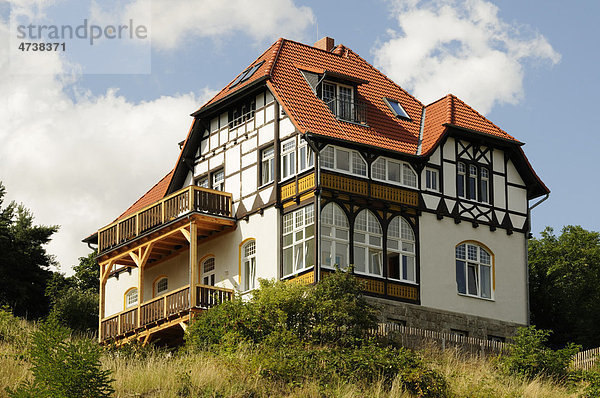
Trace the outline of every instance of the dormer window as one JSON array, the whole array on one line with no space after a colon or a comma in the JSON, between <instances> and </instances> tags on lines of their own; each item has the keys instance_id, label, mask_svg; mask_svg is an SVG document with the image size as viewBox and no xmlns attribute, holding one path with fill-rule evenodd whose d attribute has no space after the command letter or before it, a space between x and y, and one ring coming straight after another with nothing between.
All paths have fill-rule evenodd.
<instances>
[{"instance_id":1,"label":"dormer window","mask_svg":"<svg viewBox=\"0 0 600 398\"><path fill-rule=\"evenodd\" d=\"M364 103L356 99L354 87L346 84L329 82L322 83L321 98L331 111L338 119L351 122L360 123L366 123L366 108Z\"/></svg>"}]
</instances>

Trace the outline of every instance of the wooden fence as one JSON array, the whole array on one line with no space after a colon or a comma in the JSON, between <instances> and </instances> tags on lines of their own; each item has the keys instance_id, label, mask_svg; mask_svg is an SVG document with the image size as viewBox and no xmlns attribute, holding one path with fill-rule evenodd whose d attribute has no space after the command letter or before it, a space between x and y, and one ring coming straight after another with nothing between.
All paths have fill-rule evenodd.
<instances>
[{"instance_id":1,"label":"wooden fence","mask_svg":"<svg viewBox=\"0 0 600 398\"><path fill-rule=\"evenodd\" d=\"M573 369L589 370L596 366L600 365L600 347L591 349L580 352L574 356L572 365L571 365Z\"/></svg>"},{"instance_id":2,"label":"wooden fence","mask_svg":"<svg viewBox=\"0 0 600 398\"><path fill-rule=\"evenodd\" d=\"M405 326L394 323L380 323L376 329L370 331L370 335L377 337L388 339L404 347L412 349L419 349L432 346L437 347L443 351L447 349L454 349L466 354L484 357L490 355L498 355L508 351L509 344L503 342L469 337L451 333L435 331Z\"/></svg>"}]
</instances>

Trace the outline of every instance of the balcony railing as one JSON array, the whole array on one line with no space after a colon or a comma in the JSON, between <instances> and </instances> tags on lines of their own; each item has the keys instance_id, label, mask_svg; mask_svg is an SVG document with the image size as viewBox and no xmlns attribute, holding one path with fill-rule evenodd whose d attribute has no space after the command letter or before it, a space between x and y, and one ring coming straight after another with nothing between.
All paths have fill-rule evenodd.
<instances>
[{"instance_id":1,"label":"balcony railing","mask_svg":"<svg viewBox=\"0 0 600 398\"><path fill-rule=\"evenodd\" d=\"M140 330L165 323L167 321L189 313L190 307L190 296L189 285L162 295L135 307L113 315L102 320L100 330L101 341L123 337L133 334ZM233 290L213 286L197 285L197 296L194 308L209 309L223 302L232 300L234 296ZM138 311L140 312L138 321Z\"/></svg>"},{"instance_id":2,"label":"balcony railing","mask_svg":"<svg viewBox=\"0 0 600 398\"><path fill-rule=\"evenodd\" d=\"M349 100L337 96L332 98L322 98L325 103L336 117L342 120L363 124L367 124L367 103L359 99Z\"/></svg>"},{"instance_id":3,"label":"balcony railing","mask_svg":"<svg viewBox=\"0 0 600 398\"><path fill-rule=\"evenodd\" d=\"M98 251L102 252L133 239L159 226L192 212L198 212L227 217L232 217L232 195L228 193L195 186L190 186L174 193L124 219L116 222L99 230L98 237Z\"/></svg>"}]
</instances>

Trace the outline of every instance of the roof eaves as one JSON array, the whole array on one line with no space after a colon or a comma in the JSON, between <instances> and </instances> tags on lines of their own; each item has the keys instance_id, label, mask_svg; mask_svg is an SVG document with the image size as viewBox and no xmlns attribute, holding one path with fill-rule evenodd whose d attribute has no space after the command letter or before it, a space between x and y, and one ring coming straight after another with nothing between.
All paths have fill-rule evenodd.
<instances>
[{"instance_id":1,"label":"roof eaves","mask_svg":"<svg viewBox=\"0 0 600 398\"><path fill-rule=\"evenodd\" d=\"M492 134L486 133L481 131L460 126L450 123L444 123L443 126L452 128L484 136L488 138L499 140L508 143L520 146L524 145L524 143L513 138L507 138Z\"/></svg>"}]
</instances>

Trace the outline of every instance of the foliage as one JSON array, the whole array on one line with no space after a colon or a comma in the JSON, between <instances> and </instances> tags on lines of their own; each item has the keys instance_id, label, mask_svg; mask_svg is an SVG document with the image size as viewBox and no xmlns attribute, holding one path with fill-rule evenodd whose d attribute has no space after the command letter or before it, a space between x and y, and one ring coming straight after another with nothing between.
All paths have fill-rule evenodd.
<instances>
[{"instance_id":1,"label":"foliage","mask_svg":"<svg viewBox=\"0 0 600 398\"><path fill-rule=\"evenodd\" d=\"M568 369L573 356L579 351L580 347L572 344L562 349L556 350L552 350L545 345L551 332L547 330L540 330L533 326L525 328L519 328L514 339L514 343L510 345L510 350L508 355L501 357L500 362L502 367L506 372L527 377L534 377L539 375L557 378L561 378L567 375Z\"/></svg>"},{"instance_id":2,"label":"foliage","mask_svg":"<svg viewBox=\"0 0 600 398\"><path fill-rule=\"evenodd\" d=\"M541 234L541 239L531 239L529 246L530 287L532 323L543 329L552 329L554 332L549 341L553 347L560 347L571 341L589 348L600 346L600 335L597 331L597 325L600 325L600 257L600 233L588 231L579 226L565 226L560 236L555 236L553 229L548 227Z\"/></svg>"},{"instance_id":3,"label":"foliage","mask_svg":"<svg viewBox=\"0 0 600 398\"><path fill-rule=\"evenodd\" d=\"M376 325L376 312L366 302L362 295L357 281L350 273L338 271L315 286L261 280L260 288L255 291L253 297L246 302L239 298L216 307L194 320L186 335L188 346L200 348L209 345L222 344L226 339L235 345L241 341L259 343L273 333L289 332L300 340L317 344L335 344L341 346L348 346L360 343L366 331Z\"/></svg>"},{"instance_id":4,"label":"foliage","mask_svg":"<svg viewBox=\"0 0 600 398\"><path fill-rule=\"evenodd\" d=\"M32 397L73 398L88 397L92 398L110 397L114 390L111 385L110 371L101 369L100 358L101 352L98 346L94 341L87 339L71 339L69 329L62 326L53 319L49 319L32 332L32 345L30 349L30 354L32 365L33 381L24 383L15 391L9 391L10 397Z\"/></svg>"},{"instance_id":5,"label":"foliage","mask_svg":"<svg viewBox=\"0 0 600 398\"><path fill-rule=\"evenodd\" d=\"M583 398L595 398L600 397L600 370L592 371L587 372L584 376L585 382L586 380L588 384L583 394Z\"/></svg>"},{"instance_id":6,"label":"foliage","mask_svg":"<svg viewBox=\"0 0 600 398\"><path fill-rule=\"evenodd\" d=\"M3 208L5 189L0 181L0 305L8 305L16 315L31 318L37 318L47 314L49 304L44 294L44 290L51 273L48 268L55 263L53 258L46 251L44 247L50 240L52 235L58 230L58 226L34 226L33 221L33 214L23 206L12 202Z\"/></svg>"},{"instance_id":7,"label":"foliage","mask_svg":"<svg viewBox=\"0 0 600 398\"><path fill-rule=\"evenodd\" d=\"M18 350L22 351L26 349L28 340L28 336L26 332L25 321L17 318L12 315L8 307L0 308L0 343L13 344Z\"/></svg>"},{"instance_id":8,"label":"foliage","mask_svg":"<svg viewBox=\"0 0 600 398\"><path fill-rule=\"evenodd\" d=\"M58 320L62 324L74 330L82 332L95 332L98 327L98 294L91 290L82 290L75 288L70 288L54 299L54 303L50 315Z\"/></svg>"}]
</instances>

